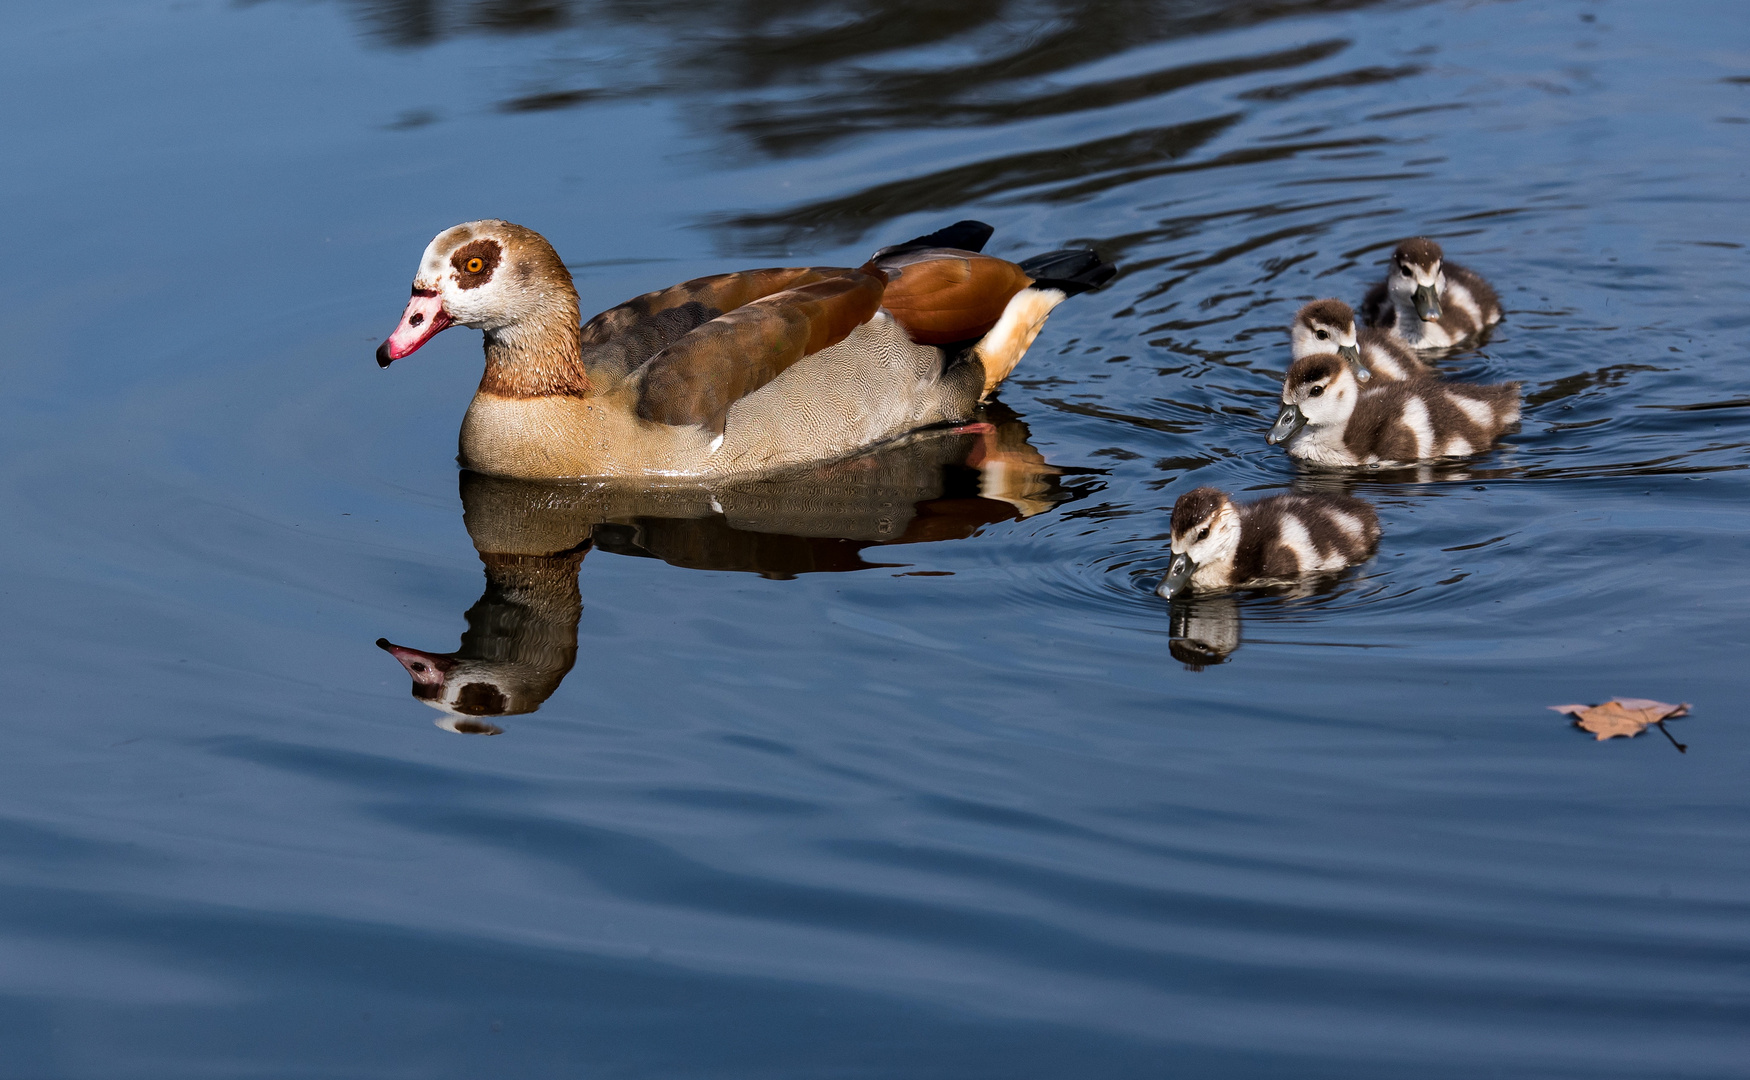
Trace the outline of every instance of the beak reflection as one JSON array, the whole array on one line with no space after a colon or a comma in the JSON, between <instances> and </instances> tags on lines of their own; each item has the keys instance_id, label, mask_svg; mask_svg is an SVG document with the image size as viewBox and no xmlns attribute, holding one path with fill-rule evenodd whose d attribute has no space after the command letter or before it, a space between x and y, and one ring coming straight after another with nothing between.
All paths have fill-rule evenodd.
<instances>
[{"instance_id":1,"label":"beak reflection","mask_svg":"<svg viewBox=\"0 0 1750 1080\"><path fill-rule=\"evenodd\" d=\"M1169 626L1169 653L1193 672L1224 663L1241 644L1242 621L1238 603L1230 595L1181 598L1172 605Z\"/></svg>"}]
</instances>

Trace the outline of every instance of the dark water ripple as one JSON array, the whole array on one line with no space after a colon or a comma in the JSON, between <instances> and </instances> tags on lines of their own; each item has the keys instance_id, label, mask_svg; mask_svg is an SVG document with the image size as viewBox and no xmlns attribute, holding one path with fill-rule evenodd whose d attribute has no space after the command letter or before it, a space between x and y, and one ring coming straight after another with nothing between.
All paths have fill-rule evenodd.
<instances>
[{"instance_id":1,"label":"dark water ripple","mask_svg":"<svg viewBox=\"0 0 1750 1080\"><path fill-rule=\"evenodd\" d=\"M1079 2L860 5L360 0L354 3L20 11L4 53L19 167L0 177L29 266L0 302L12 339L3 451L8 756L0 768L0 1076L1020 1076L1735 1077L1750 1054L1742 684L1750 415L1742 380L1746 252L1743 21L1726 5ZM498 485L453 473L454 433L479 357L460 331L384 375L368 362L420 246L442 225L488 213L542 227L574 263L587 307L750 261L842 261L965 215L992 220L1003 255L1090 241L1124 266L1112 287L1064 306L991 413L993 432L938 435L812 475L662 492ZM1525 422L1472 461L1358 474L1297 467L1265 444L1294 308L1321 294L1358 298L1398 236L1424 231L1500 286L1509 314L1488 340L1441 361L1450 378L1525 383ZM1153 598L1173 498L1201 482L1249 494L1337 490L1374 501L1387 531L1376 559L1328 580L1168 606ZM491 717L492 739L440 732L377 637L439 651L467 627L457 653L538 645L539 710ZM1666 734L1595 744L1542 706L1620 693L1693 703Z\"/></svg>"}]
</instances>

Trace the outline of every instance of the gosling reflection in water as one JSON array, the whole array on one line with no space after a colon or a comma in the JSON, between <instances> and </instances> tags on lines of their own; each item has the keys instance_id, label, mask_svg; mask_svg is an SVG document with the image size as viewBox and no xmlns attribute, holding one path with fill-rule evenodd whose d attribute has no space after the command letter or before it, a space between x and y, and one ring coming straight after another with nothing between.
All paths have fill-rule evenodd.
<instances>
[{"instance_id":1,"label":"gosling reflection in water","mask_svg":"<svg viewBox=\"0 0 1750 1080\"><path fill-rule=\"evenodd\" d=\"M1237 601L1230 595L1186 597L1173 602L1170 613L1168 648L1171 655L1193 671L1201 671L1206 667L1224 663L1241 643L1241 617Z\"/></svg>"},{"instance_id":2,"label":"gosling reflection in water","mask_svg":"<svg viewBox=\"0 0 1750 1080\"><path fill-rule=\"evenodd\" d=\"M579 569L590 549L657 559L685 568L750 572L776 579L894 565L865 559L871 547L962 539L995 522L1028 518L1070 498L1055 469L1028 443L1025 424L993 405L991 422L919 436L856 458L785 475L699 486L668 487L505 480L464 472L459 480L464 522L485 569L486 591L465 615L468 626L455 652L435 653L378 640L412 676L412 696L444 713L437 726L463 734L501 734L490 718L534 712L554 693L575 663L581 604Z\"/></svg>"}]
</instances>

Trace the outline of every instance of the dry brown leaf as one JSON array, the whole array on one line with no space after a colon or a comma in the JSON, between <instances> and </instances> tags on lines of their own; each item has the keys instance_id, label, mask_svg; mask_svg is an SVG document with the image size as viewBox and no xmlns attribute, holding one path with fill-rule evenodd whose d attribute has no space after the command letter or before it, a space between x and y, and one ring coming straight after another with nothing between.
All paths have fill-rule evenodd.
<instances>
[{"instance_id":1,"label":"dry brown leaf","mask_svg":"<svg viewBox=\"0 0 1750 1080\"><path fill-rule=\"evenodd\" d=\"M1599 741L1614 737L1633 737L1642 733L1650 725L1688 715L1689 704L1672 704L1639 698L1616 698L1599 705L1561 705L1548 707L1553 710L1573 716L1578 727L1594 734Z\"/></svg>"}]
</instances>

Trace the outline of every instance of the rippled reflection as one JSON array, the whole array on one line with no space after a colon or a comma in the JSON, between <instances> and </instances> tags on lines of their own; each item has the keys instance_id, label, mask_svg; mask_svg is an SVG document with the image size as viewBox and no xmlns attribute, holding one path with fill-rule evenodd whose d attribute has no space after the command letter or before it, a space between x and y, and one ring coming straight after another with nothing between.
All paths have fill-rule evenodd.
<instances>
[{"instance_id":1,"label":"rippled reflection","mask_svg":"<svg viewBox=\"0 0 1750 1080\"><path fill-rule=\"evenodd\" d=\"M1242 622L1238 603L1231 595L1206 596L1190 596L1173 602L1170 611L1169 650L1172 656L1192 671L1201 671L1206 667L1223 663L1240 646Z\"/></svg>"},{"instance_id":2,"label":"rippled reflection","mask_svg":"<svg viewBox=\"0 0 1750 1080\"><path fill-rule=\"evenodd\" d=\"M1311 575L1296 582L1256 587L1240 587L1230 592L1194 594L1173 599L1167 606L1169 654L1194 673L1227 662L1246 640L1243 613L1249 603L1258 615L1266 605L1271 621L1323 621L1320 609L1333 603L1366 603L1373 588L1366 586L1367 563L1340 571ZM1302 639L1295 644L1321 648L1358 648L1359 643ZM1159 577L1158 571L1144 576L1151 589ZM1260 640L1260 644L1283 644L1274 640Z\"/></svg>"},{"instance_id":3,"label":"rippled reflection","mask_svg":"<svg viewBox=\"0 0 1750 1080\"><path fill-rule=\"evenodd\" d=\"M1286 18L1366 8L1382 0L1107 0L986 0L948 5L906 0L861 3L755 0L710 6L659 0L355 0L348 5L372 39L397 47L419 47L462 35L540 35L559 43L519 77L522 90L493 104L501 113L545 112L611 99L679 95L697 99L687 112L710 139L769 159L816 155L848 137L924 129L980 129L1123 107L1204 84L1314 65L1345 52L1352 42L1330 36L1288 46L1205 56L1117 74L1100 74L1097 65L1139 47ZM1193 163L1185 159L1240 120L1248 108L1335 89L1391 82L1420 74L1423 65L1358 63L1339 72L1254 86L1237 97L1232 110L1145 125L1116 135L1030 145L1026 150L943 166L924 158L911 176L768 213L731 214L713 219L743 247L781 248L811 236L850 240L898 215L953 207L1023 191L1030 202L1078 198L1154 175L1371 146L1378 139L1290 139Z\"/></svg>"},{"instance_id":4,"label":"rippled reflection","mask_svg":"<svg viewBox=\"0 0 1750 1080\"><path fill-rule=\"evenodd\" d=\"M460 484L464 523L483 563L487 586L466 616L468 626L456 651L441 654L378 640L412 676L412 696L443 713L438 726L460 733L496 734L504 730L487 718L534 712L555 692L575 663L582 605L578 572L590 550L652 558L690 569L751 572L770 579L902 565L865 559L869 548L969 538L988 524L1031 517L1073 497L1056 470L1028 442L1026 424L999 406L992 406L985 421L967 428L924 433L877 452L798 473L701 486L551 483L501 479L464 472Z\"/></svg>"}]
</instances>

